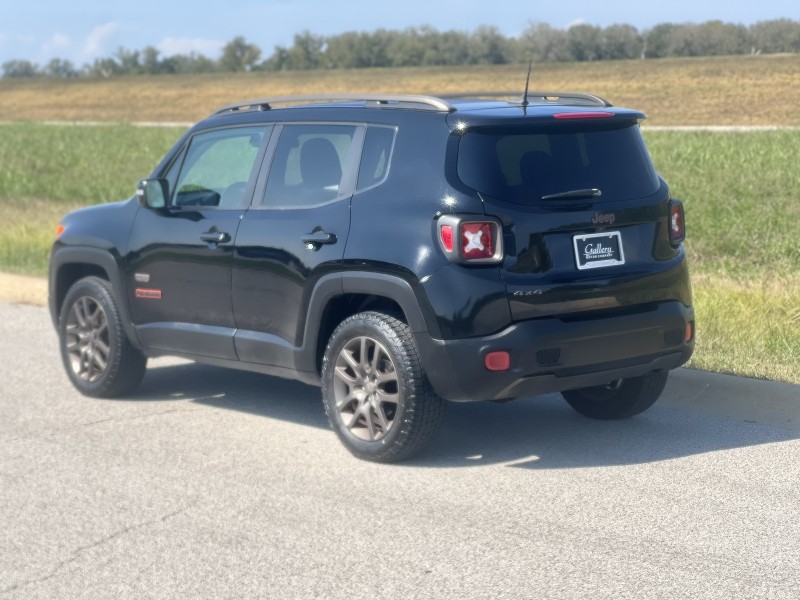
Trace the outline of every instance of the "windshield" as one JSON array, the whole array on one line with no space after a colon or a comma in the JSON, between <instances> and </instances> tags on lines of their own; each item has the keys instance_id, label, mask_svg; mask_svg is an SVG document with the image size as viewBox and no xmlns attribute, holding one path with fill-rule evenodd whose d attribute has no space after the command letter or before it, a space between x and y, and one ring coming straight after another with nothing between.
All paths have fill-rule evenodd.
<instances>
[{"instance_id":1,"label":"windshield","mask_svg":"<svg viewBox=\"0 0 800 600\"><path fill-rule=\"evenodd\" d=\"M527 204L545 202L544 196L569 198L568 192L587 190L598 190L597 199L601 201L623 200L649 196L658 190L659 182L637 124L627 124L622 127L574 130L552 129L535 131L518 128L512 131L495 129L479 130L466 133L460 142L458 160L458 176L465 184L478 191L498 199Z\"/></svg>"}]
</instances>

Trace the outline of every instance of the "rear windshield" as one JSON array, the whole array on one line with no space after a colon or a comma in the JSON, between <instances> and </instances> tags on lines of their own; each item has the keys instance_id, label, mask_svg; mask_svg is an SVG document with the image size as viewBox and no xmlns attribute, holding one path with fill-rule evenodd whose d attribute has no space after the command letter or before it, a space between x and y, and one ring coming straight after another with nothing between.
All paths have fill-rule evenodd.
<instances>
[{"instance_id":1,"label":"rear windshield","mask_svg":"<svg viewBox=\"0 0 800 600\"><path fill-rule=\"evenodd\" d=\"M518 128L514 130L475 130L464 135L460 143L458 158L458 175L465 184L478 191L501 200L528 204L540 202L543 196L576 190L598 188L602 194L601 201L623 200L648 196L658 191L659 182L637 124L620 127L599 129L532 131Z\"/></svg>"}]
</instances>

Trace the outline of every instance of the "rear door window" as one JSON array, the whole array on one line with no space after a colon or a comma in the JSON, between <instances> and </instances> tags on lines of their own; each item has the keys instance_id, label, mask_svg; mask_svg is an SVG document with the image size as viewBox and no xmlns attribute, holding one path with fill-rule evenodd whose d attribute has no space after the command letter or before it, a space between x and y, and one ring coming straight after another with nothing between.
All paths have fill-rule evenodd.
<instances>
[{"instance_id":1,"label":"rear door window","mask_svg":"<svg viewBox=\"0 0 800 600\"><path fill-rule=\"evenodd\" d=\"M600 201L622 200L649 196L659 189L659 181L637 125L585 130L491 130L469 131L460 142L458 160L458 177L470 187L495 198L512 202L530 204L540 202L543 196L583 189L601 189Z\"/></svg>"},{"instance_id":2,"label":"rear door window","mask_svg":"<svg viewBox=\"0 0 800 600\"><path fill-rule=\"evenodd\" d=\"M283 126L273 156L265 191L264 206L272 208L303 208L322 205L345 197L352 193L354 174L354 149L360 144L354 144L358 127L353 125L323 124L288 124Z\"/></svg>"}]
</instances>

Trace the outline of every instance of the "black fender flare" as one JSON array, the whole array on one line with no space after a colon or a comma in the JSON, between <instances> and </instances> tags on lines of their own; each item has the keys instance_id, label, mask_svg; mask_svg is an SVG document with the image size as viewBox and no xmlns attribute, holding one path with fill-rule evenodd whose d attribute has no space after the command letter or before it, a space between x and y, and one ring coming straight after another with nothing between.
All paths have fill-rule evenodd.
<instances>
[{"instance_id":1,"label":"black fender flare","mask_svg":"<svg viewBox=\"0 0 800 600\"><path fill-rule=\"evenodd\" d=\"M303 337L303 351L300 358L303 364L296 365L299 370L316 371L316 352L321 326L321 317L329 302L339 296L347 294L358 294L373 295L390 299L398 304L406 317L409 326L414 334L430 333L432 327L436 328L435 322L430 325L426 320L418 297L410 283L401 277L373 272L350 271L343 273L330 274L320 278L312 291L308 307Z\"/></svg>"},{"instance_id":2,"label":"black fender flare","mask_svg":"<svg viewBox=\"0 0 800 600\"><path fill-rule=\"evenodd\" d=\"M60 310L59 299L63 299L67 291L58 289L59 274L63 268L73 265L91 265L104 271L111 285L113 295L121 315L124 329L131 343L138 349L142 348L132 323L128 297L118 261L110 251L105 249L81 246L61 246L53 250L50 261L48 284L48 304L53 324L57 327Z\"/></svg>"}]
</instances>

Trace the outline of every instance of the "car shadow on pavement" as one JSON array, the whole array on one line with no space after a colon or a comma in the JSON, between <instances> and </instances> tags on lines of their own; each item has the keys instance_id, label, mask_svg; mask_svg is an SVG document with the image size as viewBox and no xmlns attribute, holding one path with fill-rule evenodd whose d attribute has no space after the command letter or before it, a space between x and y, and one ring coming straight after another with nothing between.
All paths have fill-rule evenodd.
<instances>
[{"instance_id":1,"label":"car shadow on pavement","mask_svg":"<svg viewBox=\"0 0 800 600\"><path fill-rule=\"evenodd\" d=\"M642 415L624 421L596 421L577 415L557 393L503 403L485 402L449 403L444 426L434 441L418 458L401 464L406 467L443 468L483 466L493 464L535 469L558 469L650 463L723 450L800 439L799 432L696 413L657 404ZM292 381L254 373L190 363L151 367L137 393L125 399L135 401L181 400L329 430L322 406L319 388Z\"/></svg>"}]
</instances>

